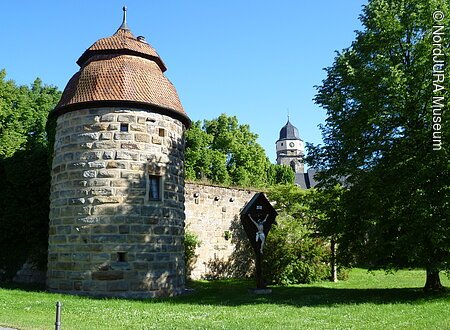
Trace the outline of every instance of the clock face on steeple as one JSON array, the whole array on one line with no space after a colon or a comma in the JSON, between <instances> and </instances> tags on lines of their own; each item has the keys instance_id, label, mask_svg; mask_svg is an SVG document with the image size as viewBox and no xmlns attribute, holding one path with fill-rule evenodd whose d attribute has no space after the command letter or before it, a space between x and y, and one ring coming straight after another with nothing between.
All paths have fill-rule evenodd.
<instances>
[{"instance_id":1,"label":"clock face on steeple","mask_svg":"<svg viewBox=\"0 0 450 330\"><path fill-rule=\"evenodd\" d=\"M290 142L289 145L292 149L295 145L294 142Z\"/></svg>"}]
</instances>

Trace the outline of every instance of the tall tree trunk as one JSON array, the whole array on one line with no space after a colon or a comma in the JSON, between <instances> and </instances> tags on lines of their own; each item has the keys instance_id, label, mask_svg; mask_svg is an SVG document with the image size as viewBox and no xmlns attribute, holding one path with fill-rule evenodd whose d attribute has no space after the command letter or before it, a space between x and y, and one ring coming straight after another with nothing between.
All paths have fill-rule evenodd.
<instances>
[{"instance_id":1,"label":"tall tree trunk","mask_svg":"<svg viewBox=\"0 0 450 330\"><path fill-rule=\"evenodd\" d=\"M337 276L336 254L336 243L334 239L331 239L331 281L336 282L338 281Z\"/></svg>"},{"instance_id":2,"label":"tall tree trunk","mask_svg":"<svg viewBox=\"0 0 450 330\"><path fill-rule=\"evenodd\" d=\"M425 291L442 291L444 288L441 283L439 274L439 270L438 270L428 267L426 271L427 276L426 277L426 282L424 288Z\"/></svg>"}]
</instances>

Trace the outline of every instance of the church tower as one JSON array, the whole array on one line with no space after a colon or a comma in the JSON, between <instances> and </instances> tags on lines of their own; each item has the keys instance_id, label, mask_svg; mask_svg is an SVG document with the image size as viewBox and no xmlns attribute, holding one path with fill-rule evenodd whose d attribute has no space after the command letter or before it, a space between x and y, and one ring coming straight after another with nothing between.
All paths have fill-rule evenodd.
<instances>
[{"instance_id":1,"label":"church tower","mask_svg":"<svg viewBox=\"0 0 450 330\"><path fill-rule=\"evenodd\" d=\"M299 136L298 129L289 122L289 117L286 125L282 127L279 134L279 138L276 143L277 164L287 165L292 168L296 175L300 173L303 174L304 170L304 164L303 160L304 154L304 143Z\"/></svg>"},{"instance_id":2,"label":"church tower","mask_svg":"<svg viewBox=\"0 0 450 330\"><path fill-rule=\"evenodd\" d=\"M69 80L59 103L50 115L55 124L55 140L52 167L47 284L50 291L64 292L87 295L142 298L175 295L184 291L185 280L184 269L184 141L183 134L190 125L190 121L181 104L174 86L165 76L166 67L155 49L142 37L135 37L126 23L126 9L124 6L123 23L112 36L98 40L81 55L77 62L81 69Z\"/></svg>"}]
</instances>

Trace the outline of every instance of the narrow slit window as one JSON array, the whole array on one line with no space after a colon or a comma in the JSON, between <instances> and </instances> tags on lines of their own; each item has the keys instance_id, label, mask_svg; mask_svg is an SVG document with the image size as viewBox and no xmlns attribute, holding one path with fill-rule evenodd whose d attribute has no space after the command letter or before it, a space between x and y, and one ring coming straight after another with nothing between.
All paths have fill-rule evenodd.
<instances>
[{"instance_id":1,"label":"narrow slit window","mask_svg":"<svg viewBox=\"0 0 450 330\"><path fill-rule=\"evenodd\" d=\"M148 197L149 195L149 200L153 200L153 201L157 200L161 200L161 176L149 175L149 192Z\"/></svg>"},{"instance_id":2,"label":"narrow slit window","mask_svg":"<svg viewBox=\"0 0 450 330\"><path fill-rule=\"evenodd\" d=\"M164 137L165 135L165 129L163 128L159 128L159 135L160 137Z\"/></svg>"},{"instance_id":3,"label":"narrow slit window","mask_svg":"<svg viewBox=\"0 0 450 330\"><path fill-rule=\"evenodd\" d=\"M127 253L125 252L117 252L117 261L120 262L127 262Z\"/></svg>"},{"instance_id":4,"label":"narrow slit window","mask_svg":"<svg viewBox=\"0 0 450 330\"><path fill-rule=\"evenodd\" d=\"M120 126L120 131L123 132L128 132L129 130L129 124L127 123L121 123Z\"/></svg>"}]
</instances>

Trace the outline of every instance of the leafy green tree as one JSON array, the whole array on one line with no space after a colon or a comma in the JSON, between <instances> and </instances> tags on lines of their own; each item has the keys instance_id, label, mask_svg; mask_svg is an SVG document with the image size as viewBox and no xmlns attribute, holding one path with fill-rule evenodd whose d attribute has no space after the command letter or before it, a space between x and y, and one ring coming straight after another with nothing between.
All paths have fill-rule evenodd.
<instances>
[{"instance_id":1,"label":"leafy green tree","mask_svg":"<svg viewBox=\"0 0 450 330\"><path fill-rule=\"evenodd\" d=\"M324 186L333 186L344 177L347 189L342 196L342 203L345 213L337 227L340 233L338 240L340 258L348 264L363 263L373 269L396 269L400 267L422 267L426 269L427 278L424 289L437 290L441 288L439 272L450 269L450 175L449 171L450 139L450 111L442 111L441 117L433 116L433 98L436 94L436 78L433 74L433 60L449 59L444 56L433 57L433 51L449 55L450 16L449 2L442 0L371 0L364 9L360 19L365 29L357 33L356 39L350 47L338 53L332 66L326 69L327 77L319 87L315 101L327 111L326 123L322 127L324 145L310 146L308 160L314 167L322 169L319 178ZM437 83L444 88L440 92L445 110L450 106L449 79ZM442 128L442 141L440 150L433 150L433 132L438 126ZM439 22L432 19L435 10L440 10L446 17ZM449 78L450 66L445 65L445 75ZM438 37L436 33L438 24L443 26ZM443 41L437 46L440 37Z\"/></svg>"},{"instance_id":2,"label":"leafy green tree","mask_svg":"<svg viewBox=\"0 0 450 330\"><path fill-rule=\"evenodd\" d=\"M249 125L239 125L237 118L223 114L212 120L205 120L203 124L199 121L195 122L186 133L186 152L185 156L186 176L187 180L205 180L215 183L231 185L264 187L276 183L291 183L294 179L294 173L288 168L278 165L271 164L263 149L257 142L258 135L251 132Z\"/></svg>"},{"instance_id":3,"label":"leafy green tree","mask_svg":"<svg viewBox=\"0 0 450 330\"><path fill-rule=\"evenodd\" d=\"M338 227L344 214L341 199L345 189L340 185L336 185L325 189L318 190L314 188L309 190L309 204L311 209L314 210L314 221L320 236L330 240L330 246L331 254L330 258L331 272L331 277L332 281L337 281L338 277L337 259L336 257L337 243L339 236L339 229Z\"/></svg>"},{"instance_id":4,"label":"leafy green tree","mask_svg":"<svg viewBox=\"0 0 450 330\"><path fill-rule=\"evenodd\" d=\"M308 283L328 278L330 273L330 251L328 242L318 234L316 225L317 211L311 207L311 190L304 190L294 185L277 185L270 188L268 195L269 199L274 202L279 215L276 220L277 224L273 226L267 237L264 250L263 267L263 273L269 282L284 285L289 284Z\"/></svg>"},{"instance_id":5,"label":"leafy green tree","mask_svg":"<svg viewBox=\"0 0 450 330\"><path fill-rule=\"evenodd\" d=\"M48 113L56 104L60 97L60 93L56 88L43 85L41 79L36 79L31 87L23 86L18 86L11 80L5 80L6 72L1 69L0 74L0 210L0 248L3 252L0 256L0 268L6 273L6 277L11 277L24 262L29 258L43 268L46 263L48 230L49 194L50 176L48 162L47 134L45 129Z\"/></svg>"},{"instance_id":6,"label":"leafy green tree","mask_svg":"<svg viewBox=\"0 0 450 330\"><path fill-rule=\"evenodd\" d=\"M284 165L274 164L270 164L269 168L268 169L267 179L268 185L285 184L291 184L293 183L295 179L295 175L291 167Z\"/></svg>"},{"instance_id":7,"label":"leafy green tree","mask_svg":"<svg viewBox=\"0 0 450 330\"><path fill-rule=\"evenodd\" d=\"M226 165L226 155L218 150L211 149L211 144L213 140L213 136L202 130L201 121L193 122L189 130L187 131L185 136L186 140L185 163L186 173L186 178L189 180L203 180L207 179L215 183L231 184L231 180Z\"/></svg>"}]
</instances>

